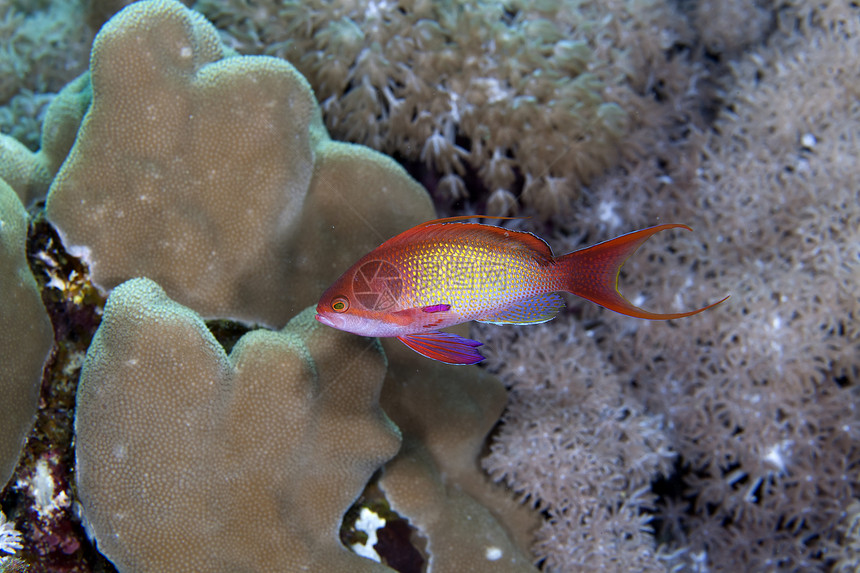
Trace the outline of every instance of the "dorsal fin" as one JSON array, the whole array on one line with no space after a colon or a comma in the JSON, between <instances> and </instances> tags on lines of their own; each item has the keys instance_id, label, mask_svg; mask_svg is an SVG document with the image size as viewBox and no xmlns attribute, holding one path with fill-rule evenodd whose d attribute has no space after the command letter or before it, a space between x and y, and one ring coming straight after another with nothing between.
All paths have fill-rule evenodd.
<instances>
[{"instance_id":1,"label":"dorsal fin","mask_svg":"<svg viewBox=\"0 0 860 573\"><path fill-rule=\"evenodd\" d=\"M463 221L473 219L483 219L506 220L526 219L530 217L514 217L500 216L478 215L463 215L459 216L456 216L431 220L424 222L413 228L436 224L443 224L453 222Z\"/></svg>"},{"instance_id":2,"label":"dorsal fin","mask_svg":"<svg viewBox=\"0 0 860 573\"><path fill-rule=\"evenodd\" d=\"M477 218L509 220L523 218L521 217L483 216L476 215L465 215L429 220L418 224L390 238L379 246L384 246L390 243L406 239L419 232L429 226L440 224L445 224L455 222L459 222Z\"/></svg>"},{"instance_id":3,"label":"dorsal fin","mask_svg":"<svg viewBox=\"0 0 860 573\"><path fill-rule=\"evenodd\" d=\"M520 242L520 244L548 258L553 256L551 248L543 239L527 231L518 231L505 228L477 223L465 223L458 225L451 225L451 230L455 230L461 238L473 233L478 233L508 242L512 239ZM526 217L478 216L467 215L437 219L424 222L409 229L384 242L379 248L391 246L420 237L424 233L428 233L430 227L439 226L441 231L450 223L456 223L475 218L506 220L520 219Z\"/></svg>"}]
</instances>

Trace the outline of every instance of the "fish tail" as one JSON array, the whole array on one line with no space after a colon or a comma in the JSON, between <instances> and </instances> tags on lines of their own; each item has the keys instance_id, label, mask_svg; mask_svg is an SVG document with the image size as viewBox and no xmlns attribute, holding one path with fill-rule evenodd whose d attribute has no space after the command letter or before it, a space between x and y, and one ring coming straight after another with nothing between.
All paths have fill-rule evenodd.
<instances>
[{"instance_id":1,"label":"fish tail","mask_svg":"<svg viewBox=\"0 0 860 573\"><path fill-rule=\"evenodd\" d=\"M647 311L632 304L618 291L618 279L620 270L628 258L651 236L661 231L674 228L691 229L685 225L677 224L664 224L625 234L619 237L557 258L556 263L565 285L564 290L589 300L604 307L628 316L646 319L659 320L681 318L696 314L723 302L728 297L699 309L687 312L662 314Z\"/></svg>"}]
</instances>

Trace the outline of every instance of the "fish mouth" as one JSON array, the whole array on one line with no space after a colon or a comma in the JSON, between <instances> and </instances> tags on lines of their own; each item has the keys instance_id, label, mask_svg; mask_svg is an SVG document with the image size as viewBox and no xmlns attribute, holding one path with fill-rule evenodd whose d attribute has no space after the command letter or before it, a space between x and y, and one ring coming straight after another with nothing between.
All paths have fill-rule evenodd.
<instances>
[{"instance_id":1,"label":"fish mouth","mask_svg":"<svg viewBox=\"0 0 860 573\"><path fill-rule=\"evenodd\" d=\"M314 318L319 322L327 326L334 328L339 328L338 322L331 317L325 314L317 313Z\"/></svg>"}]
</instances>

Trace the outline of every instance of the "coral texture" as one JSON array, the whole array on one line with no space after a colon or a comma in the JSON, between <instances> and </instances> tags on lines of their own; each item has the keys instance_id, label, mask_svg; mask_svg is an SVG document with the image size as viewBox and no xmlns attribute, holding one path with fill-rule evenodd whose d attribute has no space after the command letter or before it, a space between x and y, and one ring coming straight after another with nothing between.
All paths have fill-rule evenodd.
<instances>
[{"instance_id":1,"label":"coral texture","mask_svg":"<svg viewBox=\"0 0 860 573\"><path fill-rule=\"evenodd\" d=\"M606 360L593 336L564 316L532 332L483 327L481 336L489 337L485 345L489 363L500 370L503 381L511 386L510 406L484 465L491 475L513 488L522 499L548 515L533 543L533 551L545 560L545 568L550 571L596 570L657 571L666 569L656 555L654 540L647 528L655 496L648 491L651 482L670 470L675 456L661 417L648 412L622 383L623 378Z\"/></svg>"},{"instance_id":2,"label":"coral texture","mask_svg":"<svg viewBox=\"0 0 860 573\"><path fill-rule=\"evenodd\" d=\"M215 53L213 30L199 17L176 3L156 1L131 6L110 22L95 40L92 74L93 100L70 156L57 176L48 200L48 214L63 227L63 215L69 213L70 227L87 226L96 234L112 226L109 234L87 244L97 277L104 257L117 257L138 266L146 251L165 249L127 273L146 272L163 281L170 271L188 274L186 254L194 260L205 253L215 281L222 273L246 282L242 300L259 305L269 287L280 294L252 318L276 324L297 306L315 302L323 286L361 254L408 224L433 217L427 194L392 161L360 146L329 142L306 84L285 62L265 57L230 57L210 63L194 50ZM185 549L190 542L183 532L208 531L206 523L250 520L246 509L274 498L272 511L290 512L296 523L337 523L358 491L342 483L367 483L369 472L352 467L329 472L343 481L331 487L310 479L328 465L379 443L348 428L317 430L316 424L328 424L314 393L289 396L266 376L258 375L261 414L232 429L211 412L229 413L229 406L242 400L225 397L224 379L241 384L195 312L233 316L239 311L192 300L192 310L173 303L149 279L124 283L112 293L99 334L88 352L79 393L77 425L78 478L82 501L104 553L122 570L164 570L168 562L206 569L220 558L206 543L198 552L156 554L148 549L170 541ZM499 521L512 516L533 524L533 514L514 505L476 469L483 439L502 410L504 391L495 378L463 371L455 375L435 364L415 369L416 357L407 351L406 358L392 356L389 378L400 390L398 404L421 403L417 377L450 382L438 386L425 425L458 426L456 454L446 456L447 442L425 444L425 431L409 435L416 448L428 448L434 457L398 483L404 514L428 540L429 571L445 572L492 563L518 571L534 571L529 557L518 548ZM242 528L246 557L237 556L251 570L304 566L332 570L386 570L335 550L334 563L317 554L329 551L337 533L321 527L261 534L258 526ZM320 377L327 368L347 369L323 394L351 397L359 405L375 402L360 357L374 345L364 340L362 348L329 349L315 366ZM104 120L105 109L155 100L171 110L198 81L205 87L221 86L223 92L186 103L201 122L189 130L185 116L158 122L159 105L135 120L140 124L133 135L123 113ZM311 430L291 436L303 446L281 447L289 461L272 455L270 420L290 419L290 412L264 410L269 401L287 409L309 411ZM222 457L225 474L236 480L235 501L222 516L213 516L209 500L228 495L219 488L194 490ZM253 479L272 479L274 468L262 463L249 478L240 474L251 458L293 468L314 467L307 480L293 474L266 487L253 485ZM175 529L159 531L152 524L161 514L129 521L114 516L134 514L150 507L176 506ZM166 58L159 81L103 83L112 74L152 73L154 53ZM329 332L304 315L290 324L304 339ZM200 185L201 165L230 177L229 185ZM136 476L145 471L151 478L145 491L166 496L142 504ZM185 343L161 329L177 320L196 342ZM349 408L340 402L335 417L360 428L365 410L348 419ZM200 241L184 249L182 237L190 224L198 224ZM252 342L270 335L259 333L243 337L230 356L240 356ZM258 101L274 105L244 134L242 120L259 115ZM152 51L111 48L113 41L152 44ZM279 380L303 381L281 358ZM303 496L307 505L290 509L282 498L289 482L293 501ZM149 452L153 425L161 428L162 447ZM425 487L451 491L417 504ZM462 410L463 388L473 387L472 408ZM131 171L106 167L119 153ZM59 124L57 141L74 122L74 112ZM336 489L332 512L318 503ZM278 258L254 257L254 248L270 249ZM133 376L141 367L152 374L146 384ZM178 70L170 66L187 59L201 65ZM229 247L228 254L208 251L208 242ZM177 215L169 226L159 221L164 210ZM139 193L151 193L154 206L141 205ZM253 175L264 174L274 181L253 185ZM202 397L182 387L222 393ZM210 453L222 446L217 436L227 441L227 453ZM190 437L168 449L177 433ZM84 79L70 94L86 94ZM272 268L281 274L278 281L267 280ZM196 295L191 283L179 296ZM153 230L177 232L172 240ZM264 203L288 200L292 192L295 204ZM500 505L500 511L492 512L481 504ZM277 220L274 228L254 219ZM243 177L226 173L232 164ZM287 181L284 169L300 175ZM520 544L527 528L518 524ZM360 338L338 334L358 345ZM226 548L227 538L211 537ZM199 224L211 213L212 225ZM266 516L265 524L285 517ZM101 433L111 428L116 440ZM230 111L218 105L229 99Z\"/></svg>"},{"instance_id":3,"label":"coral texture","mask_svg":"<svg viewBox=\"0 0 860 573\"><path fill-rule=\"evenodd\" d=\"M51 324L40 297L39 289L27 264L25 249L27 237L27 214L14 191L0 178L0 291L0 365L0 394L3 398L0 402L0 486L4 485L12 475L26 437L32 425L37 406L43 366L51 351L53 340Z\"/></svg>"},{"instance_id":4,"label":"coral texture","mask_svg":"<svg viewBox=\"0 0 860 573\"><path fill-rule=\"evenodd\" d=\"M351 232L352 246L370 248L394 231L425 218L431 207L423 190L390 160L366 148L331 142L322 126L317 105L305 80L287 62L267 57L223 57L225 53L214 29L201 16L178 3L150 2L132 5L103 28L94 42L92 64L93 99L74 146L51 186L47 207L48 218L61 230L65 243L87 256L95 282L106 289L134 276L148 276L164 287L171 296L206 316L226 317L278 326L313 301L313 289L284 287L296 276L320 290L330 278L327 258L335 265L355 251L339 249L337 242ZM324 225L349 219L361 221L360 234L339 227L334 234ZM312 251L301 248L316 241L333 256L308 259ZM328 202L334 212L328 215L317 212Z\"/></svg>"},{"instance_id":5,"label":"coral texture","mask_svg":"<svg viewBox=\"0 0 860 573\"><path fill-rule=\"evenodd\" d=\"M84 71L88 62L92 31L80 17L87 0L36 0L27 2L11 1L0 3L0 130L17 138L29 148L34 149L38 146L39 136L45 106L62 86Z\"/></svg>"},{"instance_id":6,"label":"coral texture","mask_svg":"<svg viewBox=\"0 0 860 573\"><path fill-rule=\"evenodd\" d=\"M524 3L199 1L239 52L284 56L305 72L324 103L323 116L334 134L389 150L421 174L438 201L469 196L465 211L509 210L517 201L555 215L552 226L535 219L504 223L549 237L559 253L650 224L688 222L696 233L667 233L652 240L626 265L621 288L636 303L657 311L682 311L733 294L725 305L684 321L657 324L627 319L575 300L553 323L528 328L481 326L489 367L510 386L510 406L492 436L484 467L501 486L489 490L473 461L501 405L500 390L481 375L405 360L391 347L382 405L403 430L404 450L383 468L378 484L415 528L411 537L426 540L428 565L440 568L451 558L461 570L490 568L490 560L520 568L518 548L530 547L542 570L799 571L856 570L858 550L858 426L860 219L856 160L859 8L843 1L737 1ZM258 245L245 237L262 237L279 256L244 266L232 315L280 326L307 305L357 257L404 228L433 216L427 196L392 162L356 146L329 142L316 115L299 135L314 161L284 241L270 227L243 234L211 224L199 244L208 249L224 237L250 261ZM57 170L91 101L86 75L48 108L42 150ZM36 505L40 465L47 455L19 473L26 484L2 500L6 512L24 534L21 563L58 536L25 523ZM145 261L156 240L137 230L125 242L126 225L102 244L124 261ZM152 213L217 210L218 194L239 198L258 190L216 185L197 203L166 201ZM186 94L210 68L238 66L219 55L214 62L196 60L187 73L176 68L167 89ZM109 176L151 157L104 154L80 186L99 188L102 169ZM129 217L137 194L112 206L88 196L82 216ZM112 107L144 98L146 86L108 82L117 92L94 96ZM168 250L110 283L188 263ZM114 121L158 143L165 134L146 122L146 109L137 102L138 121ZM22 91L6 110L37 115L45 108ZM535 538L533 515L507 501L502 487L514 489L525 507L545 512ZM177 171L162 179L164 190L187 190L194 180ZM23 135L32 150L31 117L12 122L0 111L0 121ZM29 186L33 158L49 166L48 159L32 153L19 163ZM508 545L489 513L501 523L519 522ZM218 130L209 149L235 146L228 132ZM584 123L601 106L624 114ZM137 70L140 54L127 50L115 56ZM170 52L161 35L146 45L150 53ZM87 278L49 275L76 290ZM21 196L30 203L44 191L30 186ZM189 307L193 302L179 288L169 294ZM75 367L62 364L67 382L73 386ZM199 224L193 218L175 218L177 227ZM251 314L246 300L268 300ZM191 36L208 26L195 16ZM384 558L384 528L376 548ZM171 173L166 159L154 171ZM60 101L58 123L48 121ZM247 97L249 111L262 92ZM190 145L176 155L186 162Z\"/></svg>"},{"instance_id":7,"label":"coral texture","mask_svg":"<svg viewBox=\"0 0 860 573\"><path fill-rule=\"evenodd\" d=\"M439 187L452 201L469 195L494 211L506 211L516 203L515 193L547 217L566 208L581 186L625 155L638 153L646 128L665 124L676 111L670 105L687 87L682 83L662 80L679 72L688 77L691 68L677 57L671 62L666 52L687 33L685 23L667 4L660 2L444 2L258 2L201 0L194 5L228 33L242 53L265 53L289 59L308 78L320 99L328 128L336 136L425 164L440 176ZM462 177L469 167L487 193L484 197L467 188ZM660 86L662 105L654 99L655 83Z\"/></svg>"},{"instance_id":8,"label":"coral texture","mask_svg":"<svg viewBox=\"0 0 860 573\"><path fill-rule=\"evenodd\" d=\"M860 179L855 160L860 114L856 93L860 48L860 9L837 2L821 7L802 37L778 36L771 46L743 59L735 69L736 96L730 100L705 148L696 207L710 214L708 225L720 240L711 255L721 263L720 283L736 292L735 312L709 327L720 348L699 353L696 367L668 368L668 379L681 381L680 394L687 398L675 401L670 419L678 431L677 447L694 472L690 479L694 517L686 523L681 541L694 552L704 551L723 568L807 570L827 564L841 555L839 525L847 505L860 494L857 466L860 461L860 416L857 411L860 368L860 289ZM690 347L676 335L663 338L666 348ZM711 374L695 381L693 372Z\"/></svg>"},{"instance_id":9,"label":"coral texture","mask_svg":"<svg viewBox=\"0 0 860 573\"><path fill-rule=\"evenodd\" d=\"M393 340L384 344L390 364L381 399L382 406L403 433L403 448L396 458L385 465L379 484L392 508L409 521L427 540L428 572L469 571L534 571L528 552L530 540L538 526L537 514L517 504L503 488L488 487L487 479L478 466L487 435L499 419L508 397L496 379L485 372L433 363L422 364L418 376L413 373L417 360L412 351Z\"/></svg>"},{"instance_id":10,"label":"coral texture","mask_svg":"<svg viewBox=\"0 0 860 573\"><path fill-rule=\"evenodd\" d=\"M20 201L28 205L37 199L43 196L50 183L51 177L37 153L33 152L16 139L12 137L0 134L0 178L17 193Z\"/></svg>"},{"instance_id":11,"label":"coral texture","mask_svg":"<svg viewBox=\"0 0 860 573\"><path fill-rule=\"evenodd\" d=\"M303 566L321 570L390 571L348 552L337 539L341 518L372 473L397 452L400 434L379 408L378 397L387 365L377 343L318 325L310 309L293 319L282 332L254 331L241 338L228 357L196 314L167 298L162 289L148 279L134 279L114 289L81 374L76 421L78 490L87 519L101 550L122 571L158 571L173 567L201 570L297 570ZM396 353L386 376L385 408L402 421L409 446L386 466L380 483L394 509L409 519L427 541L428 572L481 571L490 566L499 571L534 571L529 558L515 545L493 515L503 513L532 525L535 519L499 491L489 492L476 464L484 438L502 408L505 393L491 376L450 373L450 367L430 365L419 380L414 377L411 355L406 361Z\"/></svg>"},{"instance_id":12,"label":"coral texture","mask_svg":"<svg viewBox=\"0 0 860 573\"><path fill-rule=\"evenodd\" d=\"M584 236L603 238L656 221L688 221L697 232L656 238L626 265L621 289L648 308L681 310L732 292L733 298L714 310L675 324L634 321L579 304L536 335L481 327L494 358L488 361L512 387L512 405L485 467L531 502L552 509L535 549L551 570L566 571L588 557L590 567L618 568L619 538L638 551L637 567L719 571L750 570L811 571L851 561L855 547L845 511L860 494L858 392L860 290L860 181L855 159L860 116L856 95L860 16L856 7L835 3L787 8L768 46L759 46L734 66L725 102L711 131L691 136L685 153L660 168L650 161L598 180L577 216L569 222L572 233L555 241L557 252L575 248ZM656 540L664 545L658 555L649 554L648 540L630 529L652 511ZM654 481L651 491L635 497L637 485ZM618 394L592 402L591 394L611 391ZM580 498L558 497L571 488ZM617 439L602 441L607 431L616 433ZM591 348L580 356L579 344Z\"/></svg>"},{"instance_id":13,"label":"coral texture","mask_svg":"<svg viewBox=\"0 0 860 573\"><path fill-rule=\"evenodd\" d=\"M161 288L147 279L134 279L115 289L106 304L104 319L89 350L81 376L76 420L78 487L84 510L101 549L121 571L297 571L303 568L324 571L387 571L384 567L356 556L339 543L340 520L374 470L398 451L400 435L377 404L386 364L378 343L319 326L310 310L293 319L282 332L255 331L241 338L228 357L197 315L167 298Z\"/></svg>"},{"instance_id":14,"label":"coral texture","mask_svg":"<svg viewBox=\"0 0 860 573\"><path fill-rule=\"evenodd\" d=\"M36 151L32 151L18 139L12 136L0 134L0 178L4 179L16 192L23 203L28 206L39 200L43 200L60 166L67 156L73 144L82 120L92 99L89 74L85 73L65 86L56 96L52 96L44 114L44 121L40 121L41 133L41 148Z\"/></svg>"},{"instance_id":15,"label":"coral texture","mask_svg":"<svg viewBox=\"0 0 860 573\"><path fill-rule=\"evenodd\" d=\"M84 0L39 0L32 2L4 2L0 10L0 36L3 40L3 48L0 52L0 103L4 104L24 89L35 93L56 92L86 68L92 35L87 26L77 15L83 11Z\"/></svg>"}]
</instances>

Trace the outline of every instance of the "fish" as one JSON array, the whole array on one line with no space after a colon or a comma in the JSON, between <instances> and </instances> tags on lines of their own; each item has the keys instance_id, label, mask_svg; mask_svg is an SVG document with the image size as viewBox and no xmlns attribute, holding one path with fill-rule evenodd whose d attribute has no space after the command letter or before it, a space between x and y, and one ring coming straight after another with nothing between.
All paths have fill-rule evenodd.
<instances>
[{"instance_id":1,"label":"fish","mask_svg":"<svg viewBox=\"0 0 860 573\"><path fill-rule=\"evenodd\" d=\"M444 363L461 365L474 364L484 359L478 348L482 343L440 329L471 321L496 324L539 324L553 319L566 306L560 292L568 292L625 315L649 320L666 320L692 316L722 303L729 297L695 310L676 313L654 313L636 306L623 297L618 288L620 269L637 248L655 233L674 228L692 229L684 224L663 224L640 230L561 256L555 256L547 242L534 234L486 224L465 222L475 216L458 216L427 221L394 236L358 260L323 293L316 308L315 320L333 328L367 337L395 337L419 354ZM486 219L508 219L512 217L482 217Z\"/></svg>"}]
</instances>

